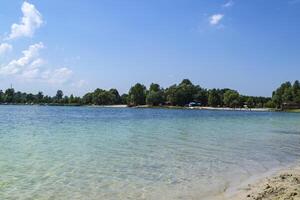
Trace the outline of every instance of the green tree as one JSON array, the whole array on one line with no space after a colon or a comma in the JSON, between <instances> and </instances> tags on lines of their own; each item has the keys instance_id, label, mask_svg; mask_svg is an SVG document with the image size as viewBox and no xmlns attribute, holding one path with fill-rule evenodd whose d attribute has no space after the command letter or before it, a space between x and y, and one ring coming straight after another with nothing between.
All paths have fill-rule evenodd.
<instances>
[{"instance_id":1,"label":"green tree","mask_svg":"<svg viewBox=\"0 0 300 200\"><path fill-rule=\"evenodd\" d=\"M207 106L208 104L208 95L209 95L207 90L205 89L200 88L196 91L198 92L194 95L194 100L197 102L201 103L201 106Z\"/></svg>"},{"instance_id":2,"label":"green tree","mask_svg":"<svg viewBox=\"0 0 300 200\"><path fill-rule=\"evenodd\" d=\"M48 104L52 103L53 99L49 96L48 95L44 96L43 101L43 102Z\"/></svg>"},{"instance_id":3,"label":"green tree","mask_svg":"<svg viewBox=\"0 0 300 200\"><path fill-rule=\"evenodd\" d=\"M107 91L98 88L98 89L95 90L93 96L93 103L96 105L108 105L112 104L112 94Z\"/></svg>"},{"instance_id":4,"label":"green tree","mask_svg":"<svg viewBox=\"0 0 300 200\"><path fill-rule=\"evenodd\" d=\"M248 108L253 108L255 106L254 99L252 97L248 97L246 103Z\"/></svg>"},{"instance_id":5,"label":"green tree","mask_svg":"<svg viewBox=\"0 0 300 200\"><path fill-rule=\"evenodd\" d=\"M282 84L281 85L281 86L274 91L272 95L272 100L275 105L276 108L282 108L282 105L286 103L289 104L300 104L300 84L298 80L296 80L292 86L291 82L286 82Z\"/></svg>"},{"instance_id":6,"label":"green tree","mask_svg":"<svg viewBox=\"0 0 300 200\"><path fill-rule=\"evenodd\" d=\"M32 94L30 93L26 95L26 102L30 104L33 104L35 100L35 96Z\"/></svg>"},{"instance_id":7,"label":"green tree","mask_svg":"<svg viewBox=\"0 0 300 200\"><path fill-rule=\"evenodd\" d=\"M171 105L176 105L177 101L176 96L177 85L175 84L166 89L166 96L168 103L173 104Z\"/></svg>"},{"instance_id":8,"label":"green tree","mask_svg":"<svg viewBox=\"0 0 300 200\"><path fill-rule=\"evenodd\" d=\"M5 95L1 89L0 91L0 103L4 103L5 101Z\"/></svg>"},{"instance_id":9,"label":"green tree","mask_svg":"<svg viewBox=\"0 0 300 200\"><path fill-rule=\"evenodd\" d=\"M161 91L160 85L155 83L151 83L150 87L149 88L150 93L152 90L152 92L156 92Z\"/></svg>"},{"instance_id":10,"label":"green tree","mask_svg":"<svg viewBox=\"0 0 300 200\"><path fill-rule=\"evenodd\" d=\"M293 97L291 89L292 86L290 82L286 82L282 84L281 85L281 86L273 92L272 97L272 99L275 104L277 108L281 108L283 103L288 103L285 101L290 101Z\"/></svg>"},{"instance_id":11,"label":"green tree","mask_svg":"<svg viewBox=\"0 0 300 200\"><path fill-rule=\"evenodd\" d=\"M111 101L112 104L120 104L121 102L121 98L117 89L110 89L109 92L110 92L112 96L110 97L112 98Z\"/></svg>"},{"instance_id":12,"label":"green tree","mask_svg":"<svg viewBox=\"0 0 300 200\"><path fill-rule=\"evenodd\" d=\"M183 79L181 83L179 84L182 85L182 84L189 85L193 85L191 81L188 79Z\"/></svg>"},{"instance_id":13,"label":"green tree","mask_svg":"<svg viewBox=\"0 0 300 200\"><path fill-rule=\"evenodd\" d=\"M178 85L173 85L168 88L167 87L166 93L167 97L167 101L171 103L173 105L183 106L195 100L194 99L194 98L200 87L198 86L194 86L190 80L186 79L185 79L177 86Z\"/></svg>"},{"instance_id":14,"label":"green tree","mask_svg":"<svg viewBox=\"0 0 300 200\"><path fill-rule=\"evenodd\" d=\"M39 91L41 92L38 92L37 96L36 94L37 103L43 103L43 101L44 97L43 92Z\"/></svg>"},{"instance_id":15,"label":"green tree","mask_svg":"<svg viewBox=\"0 0 300 200\"><path fill-rule=\"evenodd\" d=\"M67 103L71 104L74 104L75 103L75 99L73 94L71 94L69 98L69 102Z\"/></svg>"},{"instance_id":16,"label":"green tree","mask_svg":"<svg viewBox=\"0 0 300 200\"><path fill-rule=\"evenodd\" d=\"M128 104L128 94L122 94L121 97L121 104L126 105Z\"/></svg>"},{"instance_id":17,"label":"green tree","mask_svg":"<svg viewBox=\"0 0 300 200\"><path fill-rule=\"evenodd\" d=\"M62 100L62 103L65 104L69 104L69 97L68 96L64 96Z\"/></svg>"},{"instance_id":18,"label":"green tree","mask_svg":"<svg viewBox=\"0 0 300 200\"><path fill-rule=\"evenodd\" d=\"M146 99L146 87L143 85L139 83L138 83L132 87L131 88L129 92L129 104L132 105L136 106L139 105L145 105Z\"/></svg>"},{"instance_id":19,"label":"green tree","mask_svg":"<svg viewBox=\"0 0 300 200\"><path fill-rule=\"evenodd\" d=\"M163 91L160 87L159 84L152 83L150 86L149 91L147 94L146 101L147 105L156 106L157 106L164 103L164 95Z\"/></svg>"},{"instance_id":20,"label":"green tree","mask_svg":"<svg viewBox=\"0 0 300 200\"><path fill-rule=\"evenodd\" d=\"M208 105L214 107L221 106L222 104L222 98L219 91L217 89L213 89L209 91L208 101Z\"/></svg>"},{"instance_id":21,"label":"green tree","mask_svg":"<svg viewBox=\"0 0 300 200\"><path fill-rule=\"evenodd\" d=\"M88 93L84 95L82 99L83 103L84 104L88 104L89 105L93 103L93 93Z\"/></svg>"},{"instance_id":22,"label":"green tree","mask_svg":"<svg viewBox=\"0 0 300 200\"><path fill-rule=\"evenodd\" d=\"M6 89L5 94L5 101L8 103L13 103L14 100L14 96L15 92L13 88L8 88L10 89Z\"/></svg>"},{"instance_id":23,"label":"green tree","mask_svg":"<svg viewBox=\"0 0 300 200\"><path fill-rule=\"evenodd\" d=\"M177 92L176 96L177 100L177 105L183 106L190 103L190 102L194 101L194 95L196 94L197 90L197 88L193 85L191 81L187 79L184 79L178 86L177 91L175 92Z\"/></svg>"},{"instance_id":24,"label":"green tree","mask_svg":"<svg viewBox=\"0 0 300 200\"><path fill-rule=\"evenodd\" d=\"M224 93L224 97L223 101L225 106L230 107L237 107L239 103L239 93L236 91L232 90L228 90Z\"/></svg>"},{"instance_id":25,"label":"green tree","mask_svg":"<svg viewBox=\"0 0 300 200\"><path fill-rule=\"evenodd\" d=\"M271 100L269 100L269 101L265 103L265 107L270 108L275 108L276 107L275 103Z\"/></svg>"},{"instance_id":26,"label":"green tree","mask_svg":"<svg viewBox=\"0 0 300 200\"><path fill-rule=\"evenodd\" d=\"M296 103L300 104L300 83L297 79L294 83L292 88L293 92L293 101Z\"/></svg>"},{"instance_id":27,"label":"green tree","mask_svg":"<svg viewBox=\"0 0 300 200\"><path fill-rule=\"evenodd\" d=\"M292 87L287 87L289 88L285 88L282 98L283 102L285 103L289 103L293 102L294 97L293 95L293 91Z\"/></svg>"},{"instance_id":28,"label":"green tree","mask_svg":"<svg viewBox=\"0 0 300 200\"><path fill-rule=\"evenodd\" d=\"M60 103L63 97L63 91L62 90L58 90L56 94L55 98L57 101L57 103Z\"/></svg>"}]
</instances>

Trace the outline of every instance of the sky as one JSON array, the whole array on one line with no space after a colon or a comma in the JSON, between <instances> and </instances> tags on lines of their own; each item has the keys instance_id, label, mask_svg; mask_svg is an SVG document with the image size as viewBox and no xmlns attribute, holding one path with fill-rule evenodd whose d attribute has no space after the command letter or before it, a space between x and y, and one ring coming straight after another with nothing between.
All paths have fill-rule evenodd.
<instances>
[{"instance_id":1,"label":"sky","mask_svg":"<svg viewBox=\"0 0 300 200\"><path fill-rule=\"evenodd\" d=\"M12 84L16 90L35 93L41 91L49 95L54 95L57 89L61 89L67 94L82 95L97 88L109 89L116 88L122 93L127 92L133 84L140 82L148 86L154 82L166 87L187 78L204 88L230 88L238 90L241 94L260 96L271 96L273 90L285 81L293 81L300 78L300 0L186 0L26 0L0 0L0 89L6 89Z\"/></svg>"}]
</instances>

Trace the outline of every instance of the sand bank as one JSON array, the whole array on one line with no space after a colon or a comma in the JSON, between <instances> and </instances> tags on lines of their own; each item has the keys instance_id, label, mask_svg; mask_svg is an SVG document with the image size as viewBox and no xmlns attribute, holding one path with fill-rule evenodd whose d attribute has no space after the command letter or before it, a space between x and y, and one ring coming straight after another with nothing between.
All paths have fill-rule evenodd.
<instances>
[{"instance_id":1,"label":"sand bank","mask_svg":"<svg viewBox=\"0 0 300 200\"><path fill-rule=\"evenodd\" d=\"M126 105L89 105L86 107L90 107L103 108L125 108L129 106Z\"/></svg>"},{"instance_id":2,"label":"sand bank","mask_svg":"<svg viewBox=\"0 0 300 200\"><path fill-rule=\"evenodd\" d=\"M272 110L268 108L237 108L221 107L188 107L191 109L209 110L218 110L227 111L225 110L230 111L248 111L263 112L267 112Z\"/></svg>"},{"instance_id":3,"label":"sand bank","mask_svg":"<svg viewBox=\"0 0 300 200\"><path fill-rule=\"evenodd\" d=\"M287 169L278 171L267 177L262 178L257 180L252 183L246 184L246 186L242 186L234 192L225 191L224 193L213 199L220 200L300 200L300 165L295 167L291 167Z\"/></svg>"}]
</instances>

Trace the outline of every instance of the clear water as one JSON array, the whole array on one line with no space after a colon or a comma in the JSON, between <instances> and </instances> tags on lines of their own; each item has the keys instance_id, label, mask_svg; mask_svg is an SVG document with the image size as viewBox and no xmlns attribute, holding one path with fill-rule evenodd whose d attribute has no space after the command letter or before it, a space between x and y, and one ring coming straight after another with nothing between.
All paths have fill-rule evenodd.
<instances>
[{"instance_id":1,"label":"clear water","mask_svg":"<svg viewBox=\"0 0 300 200\"><path fill-rule=\"evenodd\" d=\"M0 106L0 199L87 199L91 200L102 199L204 199L209 195L216 194L252 176L286 164L296 162L300 157L300 114L284 113L237 112L225 111L177 110L149 109L103 108L73 107L6 106L5 106Z\"/></svg>"}]
</instances>

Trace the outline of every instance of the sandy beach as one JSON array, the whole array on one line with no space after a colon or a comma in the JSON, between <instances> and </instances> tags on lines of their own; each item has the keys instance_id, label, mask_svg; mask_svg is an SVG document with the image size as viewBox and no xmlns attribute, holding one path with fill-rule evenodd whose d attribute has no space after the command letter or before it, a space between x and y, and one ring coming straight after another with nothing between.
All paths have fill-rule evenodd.
<instances>
[{"instance_id":1,"label":"sandy beach","mask_svg":"<svg viewBox=\"0 0 300 200\"><path fill-rule=\"evenodd\" d=\"M246 111L263 112L268 112L272 111L272 109L266 108L239 108L221 107L217 107L199 106L194 107L180 106L153 106L145 105L141 105L139 106L135 106L132 108L158 108L175 109L181 109L204 110L221 111ZM127 106L121 105L117 107L125 107ZM99 107L103 107L105 106L101 106ZM107 107L111 107L113 106L109 106Z\"/></svg>"},{"instance_id":2,"label":"sandy beach","mask_svg":"<svg viewBox=\"0 0 300 200\"><path fill-rule=\"evenodd\" d=\"M221 107L188 107L191 109L209 110L213 110L230 111L248 111L263 112L267 112L272 110L268 108L237 108Z\"/></svg>"},{"instance_id":3,"label":"sandy beach","mask_svg":"<svg viewBox=\"0 0 300 200\"><path fill-rule=\"evenodd\" d=\"M126 105L89 105L85 107L101 108L125 108L129 106Z\"/></svg>"},{"instance_id":4,"label":"sandy beach","mask_svg":"<svg viewBox=\"0 0 300 200\"><path fill-rule=\"evenodd\" d=\"M275 172L269 176L258 179L255 181L239 187L234 192L230 191L226 191L222 194L214 199L217 200L300 200L300 165L292 167L286 169Z\"/></svg>"}]
</instances>

